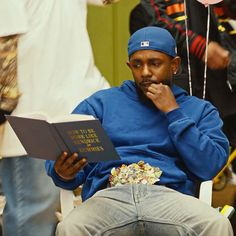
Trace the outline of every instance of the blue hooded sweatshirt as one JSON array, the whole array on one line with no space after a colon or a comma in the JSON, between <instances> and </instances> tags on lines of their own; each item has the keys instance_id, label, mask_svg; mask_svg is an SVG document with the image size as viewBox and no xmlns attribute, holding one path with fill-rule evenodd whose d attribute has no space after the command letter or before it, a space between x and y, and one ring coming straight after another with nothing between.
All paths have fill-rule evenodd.
<instances>
[{"instance_id":1,"label":"blue hooded sweatshirt","mask_svg":"<svg viewBox=\"0 0 236 236\"><path fill-rule=\"evenodd\" d=\"M55 173L53 161L46 161L46 167L48 175L51 176L55 184L60 187L71 190L83 184L82 195L82 201L86 200L98 191L107 187L111 169L126 164L136 163L142 160L146 163L159 168L163 171L158 184L171 188L186 194L193 195L196 182L208 180L212 179L220 170L225 165L228 158L228 150L229 144L227 139L221 129L223 124L215 107L208 102L197 98L193 96L188 96L186 92L177 86L172 86L173 93L180 108L174 110L166 114L160 111L152 102L142 101L138 95L134 81L126 81L119 87L115 87L97 92L93 95L78 105L73 112L76 114L87 114L99 119L101 123L114 145L121 159L117 161L113 161L94 163L90 163L81 171L77 174L76 178L70 181L64 181Z\"/></svg>"}]
</instances>

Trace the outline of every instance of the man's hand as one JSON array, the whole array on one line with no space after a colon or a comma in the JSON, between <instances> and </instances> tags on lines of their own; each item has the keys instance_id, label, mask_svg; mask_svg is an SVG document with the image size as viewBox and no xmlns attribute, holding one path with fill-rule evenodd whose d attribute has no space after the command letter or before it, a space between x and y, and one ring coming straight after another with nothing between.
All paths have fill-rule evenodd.
<instances>
[{"instance_id":1,"label":"man's hand","mask_svg":"<svg viewBox=\"0 0 236 236\"><path fill-rule=\"evenodd\" d=\"M207 59L207 65L210 69L215 70L223 69L227 67L229 65L230 61L230 52L222 47L216 42L212 42L214 41L210 42L208 46ZM203 63L205 60L205 54L202 59Z\"/></svg>"},{"instance_id":2,"label":"man's hand","mask_svg":"<svg viewBox=\"0 0 236 236\"><path fill-rule=\"evenodd\" d=\"M167 113L179 107L171 90L170 87L161 83L160 84L156 84L152 83L148 88L148 92L146 94L147 97L152 100L156 107L160 110L165 113Z\"/></svg>"},{"instance_id":3,"label":"man's hand","mask_svg":"<svg viewBox=\"0 0 236 236\"><path fill-rule=\"evenodd\" d=\"M54 168L56 172L60 177L66 181L68 181L74 179L77 173L86 165L87 165L87 160L85 159L86 158L78 159L78 155L77 153L73 153L70 157L65 151L56 161L54 167Z\"/></svg>"}]
</instances>

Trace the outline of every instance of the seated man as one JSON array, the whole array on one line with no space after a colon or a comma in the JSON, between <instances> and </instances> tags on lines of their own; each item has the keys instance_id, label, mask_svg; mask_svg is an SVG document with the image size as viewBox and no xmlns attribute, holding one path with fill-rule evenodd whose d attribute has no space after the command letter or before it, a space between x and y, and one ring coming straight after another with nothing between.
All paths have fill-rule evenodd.
<instances>
[{"instance_id":1,"label":"seated man","mask_svg":"<svg viewBox=\"0 0 236 236\"><path fill-rule=\"evenodd\" d=\"M131 37L128 44L129 61L127 63L133 75L134 81L125 81L121 86L97 92L77 106L73 113L92 115L100 120L120 156L121 160L96 163L87 163L86 158L78 159L78 154L68 155L64 153L55 161L47 161L46 165L47 171L57 186L71 190L83 184L82 195L83 203L72 211L57 227L57 235L82 235L115 235L119 236L154 235L166 236L185 235L205 235L224 236L233 235L232 229L228 219L220 215L217 211L193 196L196 182L212 179L227 161L228 153L228 142L221 130L222 122L216 109L208 102L189 95L182 89L172 84L172 77L177 71L181 60L176 54L176 42L167 30L157 27L146 27L135 32Z\"/></svg>"}]
</instances>

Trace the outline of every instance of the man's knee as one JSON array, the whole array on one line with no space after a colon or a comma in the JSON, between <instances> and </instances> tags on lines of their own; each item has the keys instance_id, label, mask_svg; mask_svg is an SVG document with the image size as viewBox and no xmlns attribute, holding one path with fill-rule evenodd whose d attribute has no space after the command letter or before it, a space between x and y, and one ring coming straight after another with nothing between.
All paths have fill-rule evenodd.
<instances>
[{"instance_id":1,"label":"man's knee","mask_svg":"<svg viewBox=\"0 0 236 236\"><path fill-rule=\"evenodd\" d=\"M65 235L65 232L64 232L66 225L63 220L62 222L58 223L56 231L56 235Z\"/></svg>"},{"instance_id":2,"label":"man's knee","mask_svg":"<svg viewBox=\"0 0 236 236\"><path fill-rule=\"evenodd\" d=\"M80 230L82 230L79 228L83 227L78 223L80 222L76 222L76 223L69 218L67 219L66 219L61 222L57 225L56 234L58 236L65 236L69 235L71 236L75 235L79 235ZM85 235L87 234L82 234Z\"/></svg>"},{"instance_id":3,"label":"man's knee","mask_svg":"<svg viewBox=\"0 0 236 236\"><path fill-rule=\"evenodd\" d=\"M202 235L208 235L207 232L216 232L215 235L222 235L229 236L233 236L233 232L232 227L230 221L226 217L219 214L215 217L212 217L208 219L207 223L204 229L205 232L206 230L206 233Z\"/></svg>"},{"instance_id":4,"label":"man's knee","mask_svg":"<svg viewBox=\"0 0 236 236\"><path fill-rule=\"evenodd\" d=\"M218 226L219 227L226 228L231 227L231 224L229 220L225 216L221 216L221 215L215 219L212 219L213 223L212 221L213 224Z\"/></svg>"}]
</instances>

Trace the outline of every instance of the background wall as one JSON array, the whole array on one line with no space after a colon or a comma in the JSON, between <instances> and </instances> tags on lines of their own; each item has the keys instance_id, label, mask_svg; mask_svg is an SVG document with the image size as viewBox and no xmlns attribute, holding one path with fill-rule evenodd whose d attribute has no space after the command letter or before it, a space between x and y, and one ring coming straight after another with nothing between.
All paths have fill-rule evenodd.
<instances>
[{"instance_id":1,"label":"background wall","mask_svg":"<svg viewBox=\"0 0 236 236\"><path fill-rule=\"evenodd\" d=\"M88 28L90 36L95 58L95 62L97 66L101 72L111 84L116 86L120 84L123 80L132 79L131 74L126 64L127 58L127 44L129 37L129 15L131 10L140 0L120 0L120 2L107 7L103 7L89 6L88 11Z\"/></svg>"}]
</instances>

